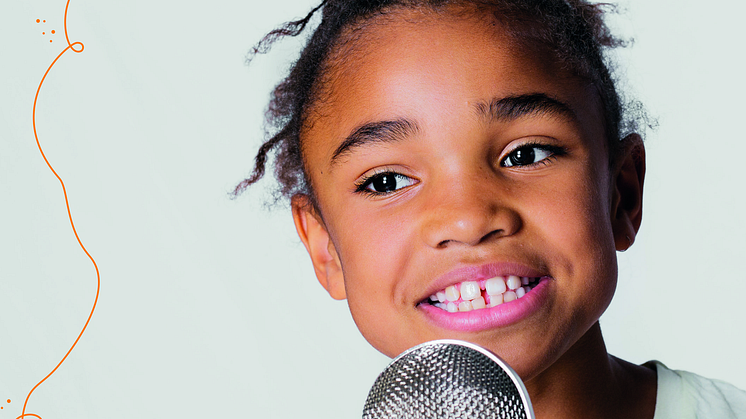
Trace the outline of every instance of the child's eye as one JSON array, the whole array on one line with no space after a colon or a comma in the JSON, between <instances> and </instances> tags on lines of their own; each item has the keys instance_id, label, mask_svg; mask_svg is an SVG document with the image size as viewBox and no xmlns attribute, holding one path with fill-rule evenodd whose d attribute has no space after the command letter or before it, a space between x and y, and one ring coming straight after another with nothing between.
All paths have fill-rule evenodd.
<instances>
[{"instance_id":1,"label":"child's eye","mask_svg":"<svg viewBox=\"0 0 746 419\"><path fill-rule=\"evenodd\" d=\"M563 154L564 152L562 148L550 145L540 144L526 144L516 148L507 155L499 164L503 167L513 167L528 166L544 162L553 157Z\"/></svg>"},{"instance_id":2,"label":"child's eye","mask_svg":"<svg viewBox=\"0 0 746 419\"><path fill-rule=\"evenodd\" d=\"M396 172L386 172L376 173L361 180L357 185L356 192L361 192L379 195L390 193L414 184L418 181Z\"/></svg>"}]
</instances>

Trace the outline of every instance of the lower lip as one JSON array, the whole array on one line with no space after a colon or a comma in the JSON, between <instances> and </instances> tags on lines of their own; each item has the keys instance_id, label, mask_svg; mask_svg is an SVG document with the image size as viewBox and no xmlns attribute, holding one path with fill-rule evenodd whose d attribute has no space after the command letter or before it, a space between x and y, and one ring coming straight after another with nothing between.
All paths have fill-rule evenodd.
<instances>
[{"instance_id":1,"label":"lower lip","mask_svg":"<svg viewBox=\"0 0 746 419\"><path fill-rule=\"evenodd\" d=\"M533 289L521 298L489 308L479 309L466 312L456 312L452 313L429 304L421 304L417 307L424 312L427 318L441 328L464 332L475 332L508 326L530 316L544 306L549 294L548 290L553 279L543 278Z\"/></svg>"}]
</instances>

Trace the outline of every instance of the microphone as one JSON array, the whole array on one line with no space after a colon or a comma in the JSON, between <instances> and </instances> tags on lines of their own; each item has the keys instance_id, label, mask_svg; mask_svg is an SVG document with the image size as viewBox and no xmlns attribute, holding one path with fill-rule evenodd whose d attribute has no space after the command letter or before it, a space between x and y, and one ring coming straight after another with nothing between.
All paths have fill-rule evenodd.
<instances>
[{"instance_id":1,"label":"microphone","mask_svg":"<svg viewBox=\"0 0 746 419\"><path fill-rule=\"evenodd\" d=\"M491 352L474 344L456 340L436 340L413 347L396 357L377 378L368 395L363 411L363 419L535 419L527 390L518 375L502 360Z\"/></svg>"}]
</instances>

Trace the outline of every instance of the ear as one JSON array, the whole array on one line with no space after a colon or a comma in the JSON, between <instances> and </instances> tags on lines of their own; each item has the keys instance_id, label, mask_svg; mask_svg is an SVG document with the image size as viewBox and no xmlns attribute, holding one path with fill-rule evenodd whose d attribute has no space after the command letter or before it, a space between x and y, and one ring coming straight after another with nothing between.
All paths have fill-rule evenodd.
<instances>
[{"instance_id":1,"label":"ear","mask_svg":"<svg viewBox=\"0 0 746 419\"><path fill-rule=\"evenodd\" d=\"M616 249L620 251L625 251L631 246L640 227L642 216L642 205L643 187L645 172L645 151L642 139L638 134L630 134L622 140L622 149L615 165L615 170L611 211L611 217Z\"/></svg>"},{"instance_id":2,"label":"ear","mask_svg":"<svg viewBox=\"0 0 746 419\"><path fill-rule=\"evenodd\" d=\"M305 195L295 195L291 200L292 212L297 233L309 253L317 278L333 299L341 300L346 298L343 275L338 255L324 223L320 216L311 203L309 197Z\"/></svg>"}]
</instances>

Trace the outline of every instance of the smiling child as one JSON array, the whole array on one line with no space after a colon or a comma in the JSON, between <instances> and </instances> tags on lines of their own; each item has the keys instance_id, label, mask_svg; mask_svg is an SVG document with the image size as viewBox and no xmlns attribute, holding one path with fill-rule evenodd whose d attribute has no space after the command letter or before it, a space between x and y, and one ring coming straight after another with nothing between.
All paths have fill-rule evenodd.
<instances>
[{"instance_id":1,"label":"smiling child","mask_svg":"<svg viewBox=\"0 0 746 419\"><path fill-rule=\"evenodd\" d=\"M266 155L274 150L277 175L285 195L290 198L297 231L310 256L319 281L334 299L346 299L358 328L370 344L390 358L419 343L446 338L467 340L492 350L514 368L525 382L538 418L619 418L746 417L746 395L733 387L686 373L672 372L657 362L636 366L607 354L598 320L613 298L617 277L616 252L631 247L641 223L645 153L640 135L625 131L636 115L626 115L602 52L618 44L601 21L602 7L579 1L512 1L488 0L420 1L330 1L323 2L323 18L287 79L276 88L269 113L278 130L261 148L253 176L238 186L237 193L263 176ZM281 35L299 35L318 8L304 19L269 34L259 51Z\"/></svg>"}]
</instances>

